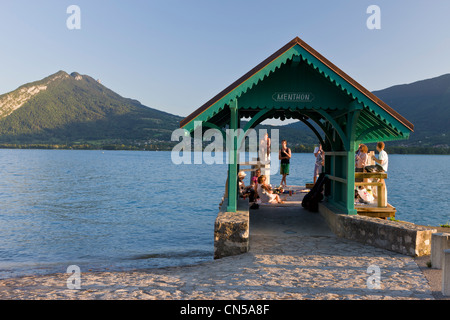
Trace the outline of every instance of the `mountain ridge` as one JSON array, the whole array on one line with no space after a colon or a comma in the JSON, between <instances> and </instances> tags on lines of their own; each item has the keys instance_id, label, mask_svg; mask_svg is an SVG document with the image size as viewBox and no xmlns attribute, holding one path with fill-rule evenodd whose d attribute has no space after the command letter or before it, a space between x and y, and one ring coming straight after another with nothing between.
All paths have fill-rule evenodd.
<instances>
[{"instance_id":1,"label":"mountain ridge","mask_svg":"<svg viewBox=\"0 0 450 320\"><path fill-rule=\"evenodd\" d=\"M181 117L174 115L142 105L138 100L126 98L121 96L87 75L82 75L76 72L69 74L63 71L59 71L45 78L23 85L13 91L0 96L0 142L33 143L59 143L63 141L120 140L170 140L171 127L177 125Z\"/></svg>"},{"instance_id":2,"label":"mountain ridge","mask_svg":"<svg viewBox=\"0 0 450 320\"><path fill-rule=\"evenodd\" d=\"M450 129L448 125L450 122L450 74L444 74L437 77L416 81L411 83L392 86L382 90L372 92L382 100L413 123L415 127L414 133L412 133L409 140L395 142L395 144L413 145L417 143L424 146L433 146L450 145Z\"/></svg>"},{"instance_id":3,"label":"mountain ridge","mask_svg":"<svg viewBox=\"0 0 450 320\"><path fill-rule=\"evenodd\" d=\"M123 97L89 76L75 72L69 73L61 70L42 79L25 84L10 92L0 95L0 144L72 144L76 143L99 144L129 144L134 145L143 143L156 142L163 144L171 144L171 132L179 127L179 121L184 118L142 105L138 100ZM409 140L389 142L389 145L397 146L446 147L450 146L450 131L448 125L450 118L450 74L445 74L438 77L393 86L373 93L414 124L415 130ZM294 146L317 144L317 138L301 121L281 126L257 126L264 129L280 128L280 139L286 139Z\"/></svg>"}]
</instances>

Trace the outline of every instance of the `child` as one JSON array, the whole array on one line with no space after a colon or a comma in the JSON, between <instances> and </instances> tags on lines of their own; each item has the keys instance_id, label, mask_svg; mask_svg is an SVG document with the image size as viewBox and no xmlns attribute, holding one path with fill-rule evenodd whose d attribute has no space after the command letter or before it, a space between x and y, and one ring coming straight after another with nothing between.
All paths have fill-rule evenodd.
<instances>
[{"instance_id":1,"label":"child","mask_svg":"<svg viewBox=\"0 0 450 320\"><path fill-rule=\"evenodd\" d=\"M266 184L266 179L265 175L261 175L258 179L258 181L257 192L260 198L262 203L284 203L285 199L281 200L279 196L280 195L275 194L274 195L270 186Z\"/></svg>"}]
</instances>

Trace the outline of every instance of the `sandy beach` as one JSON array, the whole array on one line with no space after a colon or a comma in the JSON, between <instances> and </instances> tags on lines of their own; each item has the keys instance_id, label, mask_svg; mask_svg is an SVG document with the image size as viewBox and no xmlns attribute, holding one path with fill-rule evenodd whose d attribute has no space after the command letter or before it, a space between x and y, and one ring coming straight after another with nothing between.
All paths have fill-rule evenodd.
<instances>
[{"instance_id":1,"label":"sandy beach","mask_svg":"<svg viewBox=\"0 0 450 320\"><path fill-rule=\"evenodd\" d=\"M86 299L90 300L133 299L155 299L159 300L176 299L255 299L323 299L327 300L344 299L368 299L372 300L411 299L430 300L443 297L439 295L438 281L441 270L426 270L426 257L419 259L420 268L415 258L336 237L323 222L320 215L304 211L299 216L297 207L284 208L271 217L263 208L251 212L251 225L250 252L240 255L211 261L196 265L124 272L86 272L81 269L81 289L67 289L67 280L70 275L65 273L39 276L30 276L0 280L0 299ZM369 266L378 266L381 275L379 288L369 288L368 281L372 273L368 270Z\"/></svg>"}]
</instances>

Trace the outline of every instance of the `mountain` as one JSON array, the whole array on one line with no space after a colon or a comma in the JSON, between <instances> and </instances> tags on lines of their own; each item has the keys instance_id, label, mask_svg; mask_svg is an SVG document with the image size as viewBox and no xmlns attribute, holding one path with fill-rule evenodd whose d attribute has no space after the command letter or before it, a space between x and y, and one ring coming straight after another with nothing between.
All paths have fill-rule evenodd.
<instances>
[{"instance_id":1,"label":"mountain","mask_svg":"<svg viewBox=\"0 0 450 320\"><path fill-rule=\"evenodd\" d=\"M378 97L415 125L414 133L412 133L409 140L397 142L398 144L428 146L450 146L450 74L446 74L441 76L408 84L398 85L381 90L372 92Z\"/></svg>"},{"instance_id":2,"label":"mountain","mask_svg":"<svg viewBox=\"0 0 450 320\"><path fill-rule=\"evenodd\" d=\"M372 92L378 97L415 125L415 129L408 140L393 141L388 143L391 151L400 152L406 152L397 148L400 146L408 147L411 152L428 153L438 153L437 149L442 148L446 149L445 153L449 153L450 139L450 74L446 74L441 76L406 84L393 86L385 89ZM316 144L317 140L308 127L300 122L296 122L280 127L280 132L295 138L290 140L307 145L311 143ZM295 139L296 134L301 139Z\"/></svg>"},{"instance_id":3,"label":"mountain","mask_svg":"<svg viewBox=\"0 0 450 320\"><path fill-rule=\"evenodd\" d=\"M141 145L145 143L169 147L172 131L178 128L181 117L144 106L139 101L122 97L89 76L60 71L39 81L26 84L11 92L0 96L0 144L6 145L47 144L60 144L64 145L85 144L103 146L108 144L121 145ZM439 77L396 86L372 92L405 117L415 125L415 131L407 141L389 142L389 146L407 146L411 150L418 147L423 149L416 152L435 152L436 147L444 147L448 153L450 142L450 73ZM299 121L283 126L258 125L257 129L280 129L280 139L287 139L290 146L297 146L296 150L309 150L312 144L317 144L317 139L309 128Z\"/></svg>"},{"instance_id":4,"label":"mountain","mask_svg":"<svg viewBox=\"0 0 450 320\"><path fill-rule=\"evenodd\" d=\"M393 86L379 91L373 91L374 94L415 125L415 129L408 140L392 141L389 145L397 146L401 145L405 146L424 147L446 147L450 146L450 74L446 74L441 76L406 84ZM296 122L285 126L287 128L300 130L299 132L310 131L302 122Z\"/></svg>"},{"instance_id":5,"label":"mountain","mask_svg":"<svg viewBox=\"0 0 450 320\"><path fill-rule=\"evenodd\" d=\"M69 75L62 70L39 81L26 84L11 92L0 96L0 142L21 144L44 143L51 144L80 142L87 143L129 143L137 141L169 141L174 127L178 127L181 117L144 106L139 101L122 97L89 76L79 74L75 72Z\"/></svg>"}]
</instances>

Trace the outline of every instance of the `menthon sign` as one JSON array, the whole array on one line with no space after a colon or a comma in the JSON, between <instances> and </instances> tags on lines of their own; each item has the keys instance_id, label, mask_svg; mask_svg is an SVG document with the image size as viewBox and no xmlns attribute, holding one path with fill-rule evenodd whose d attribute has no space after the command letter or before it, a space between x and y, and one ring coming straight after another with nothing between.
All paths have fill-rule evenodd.
<instances>
[{"instance_id":1,"label":"menthon sign","mask_svg":"<svg viewBox=\"0 0 450 320\"><path fill-rule=\"evenodd\" d=\"M277 102L311 102L314 100L314 96L312 93L308 92L277 92L272 95L272 99Z\"/></svg>"}]
</instances>

